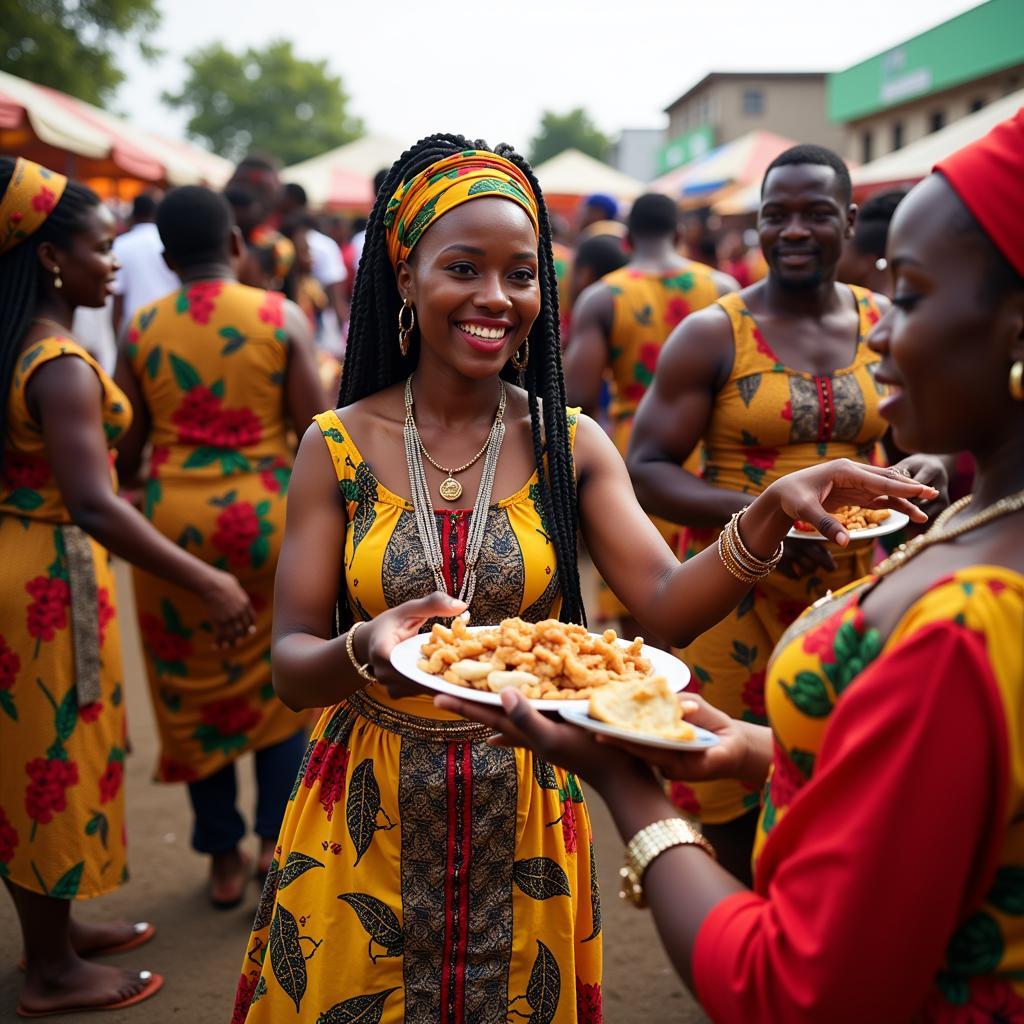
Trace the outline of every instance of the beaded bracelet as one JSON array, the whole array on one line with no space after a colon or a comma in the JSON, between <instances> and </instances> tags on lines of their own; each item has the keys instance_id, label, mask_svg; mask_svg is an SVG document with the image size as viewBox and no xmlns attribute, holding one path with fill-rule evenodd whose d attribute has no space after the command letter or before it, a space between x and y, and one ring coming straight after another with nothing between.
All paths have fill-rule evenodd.
<instances>
[{"instance_id":1,"label":"beaded bracelet","mask_svg":"<svg viewBox=\"0 0 1024 1024\"><path fill-rule=\"evenodd\" d=\"M350 628L347 634L345 646L347 655L360 677L369 682L376 682L376 678L369 664L364 665L360 665L356 657L354 649L354 638L357 630L366 623L362 621L356 621Z\"/></svg>"},{"instance_id":2,"label":"beaded bracelet","mask_svg":"<svg viewBox=\"0 0 1024 1024\"><path fill-rule=\"evenodd\" d=\"M781 560L784 548L781 542L775 554L769 559L762 559L752 554L743 542L739 532L738 522L743 510L734 514L719 536L718 543L719 555L726 569L736 578L744 583L753 584L773 572Z\"/></svg>"}]
</instances>

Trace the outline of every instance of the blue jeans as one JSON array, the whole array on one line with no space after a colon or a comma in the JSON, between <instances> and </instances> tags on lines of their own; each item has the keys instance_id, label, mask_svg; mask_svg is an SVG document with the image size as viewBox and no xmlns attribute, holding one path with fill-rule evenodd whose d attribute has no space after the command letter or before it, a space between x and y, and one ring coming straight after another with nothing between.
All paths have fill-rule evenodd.
<instances>
[{"instance_id":1,"label":"blue jeans","mask_svg":"<svg viewBox=\"0 0 1024 1024\"><path fill-rule=\"evenodd\" d=\"M231 762L211 776L188 784L188 790L194 813L192 845L197 852L209 854L227 853L235 849L246 834L245 823L236 806L237 784L235 763ZM262 838L276 839L296 775L307 745L306 732L302 729L291 737L275 745L254 752L257 797L254 832Z\"/></svg>"}]
</instances>

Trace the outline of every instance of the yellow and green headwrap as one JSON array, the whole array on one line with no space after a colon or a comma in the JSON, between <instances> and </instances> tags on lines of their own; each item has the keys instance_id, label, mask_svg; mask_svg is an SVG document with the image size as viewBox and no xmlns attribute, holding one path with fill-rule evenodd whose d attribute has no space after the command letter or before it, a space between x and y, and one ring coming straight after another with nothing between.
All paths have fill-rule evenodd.
<instances>
[{"instance_id":1,"label":"yellow and green headwrap","mask_svg":"<svg viewBox=\"0 0 1024 1024\"><path fill-rule=\"evenodd\" d=\"M68 180L64 175L54 172L35 162L18 157L11 179L0 201L0 255L5 253L37 231L57 205L66 187Z\"/></svg>"},{"instance_id":2,"label":"yellow and green headwrap","mask_svg":"<svg viewBox=\"0 0 1024 1024\"><path fill-rule=\"evenodd\" d=\"M388 253L393 267L407 258L427 228L446 212L472 199L492 197L505 198L517 203L526 211L539 235L539 218L537 202L528 180L522 170L507 159L488 151L466 150L433 163L416 175L401 184L388 203L384 216Z\"/></svg>"}]
</instances>

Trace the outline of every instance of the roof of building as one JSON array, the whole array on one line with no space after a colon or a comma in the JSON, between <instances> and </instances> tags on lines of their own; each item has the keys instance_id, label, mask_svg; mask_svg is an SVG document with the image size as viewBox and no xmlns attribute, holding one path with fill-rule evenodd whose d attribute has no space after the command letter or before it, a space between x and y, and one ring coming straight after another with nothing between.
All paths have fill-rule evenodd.
<instances>
[{"instance_id":1,"label":"roof of building","mask_svg":"<svg viewBox=\"0 0 1024 1024\"><path fill-rule=\"evenodd\" d=\"M665 112L669 112L674 108L715 81L752 79L763 80L808 79L814 78L825 79L829 72L819 71L711 71L665 108Z\"/></svg>"},{"instance_id":2,"label":"roof of building","mask_svg":"<svg viewBox=\"0 0 1024 1024\"><path fill-rule=\"evenodd\" d=\"M1024 64L1024 4L1019 0L989 0L892 48L828 77L828 115L833 122L847 122L930 95L1019 64Z\"/></svg>"}]
</instances>

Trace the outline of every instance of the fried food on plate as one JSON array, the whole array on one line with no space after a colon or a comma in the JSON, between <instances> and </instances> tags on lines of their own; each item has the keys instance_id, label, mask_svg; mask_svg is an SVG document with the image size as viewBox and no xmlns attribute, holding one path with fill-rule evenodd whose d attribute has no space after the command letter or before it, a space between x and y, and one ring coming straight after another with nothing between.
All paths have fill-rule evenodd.
<instances>
[{"instance_id":1,"label":"fried food on plate","mask_svg":"<svg viewBox=\"0 0 1024 1024\"><path fill-rule=\"evenodd\" d=\"M840 507L831 513L832 517L836 519L845 530L849 531L870 529L883 523L890 517L891 513L890 509L869 509L853 505ZM818 533L816 527L803 521L796 521L793 526L797 531L807 533Z\"/></svg>"},{"instance_id":2,"label":"fried food on plate","mask_svg":"<svg viewBox=\"0 0 1024 1024\"><path fill-rule=\"evenodd\" d=\"M609 683L642 679L650 675L651 663L641 655L643 640L639 637L624 647L610 628L599 635L588 633L583 627L550 619L531 624L519 618L505 619L497 626L471 632L462 618L456 618L450 628L436 623L421 650L420 669L454 684L494 692L513 686L530 699L582 700L590 697L594 690Z\"/></svg>"}]
</instances>

